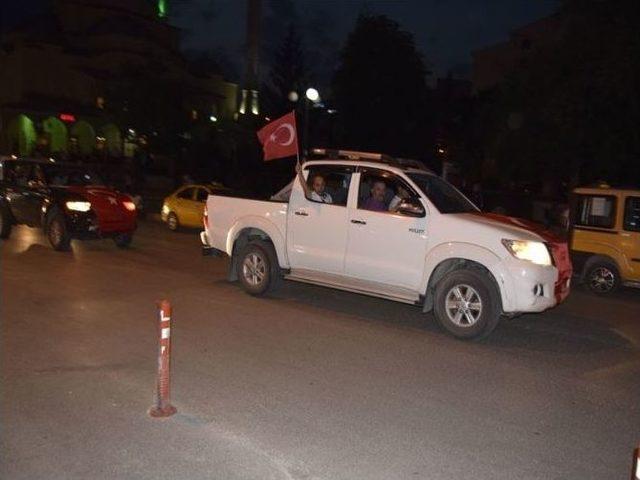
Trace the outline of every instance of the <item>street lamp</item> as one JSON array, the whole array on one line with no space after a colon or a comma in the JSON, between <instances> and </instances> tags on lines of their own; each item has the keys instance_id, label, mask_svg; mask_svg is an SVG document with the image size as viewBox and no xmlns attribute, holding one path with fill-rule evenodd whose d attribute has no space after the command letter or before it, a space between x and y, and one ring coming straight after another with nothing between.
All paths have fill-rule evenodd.
<instances>
[{"instance_id":1,"label":"street lamp","mask_svg":"<svg viewBox=\"0 0 640 480\"><path fill-rule=\"evenodd\" d=\"M315 103L319 101L320 97L319 93L315 88L311 87L306 90L305 94L307 99Z\"/></svg>"}]
</instances>

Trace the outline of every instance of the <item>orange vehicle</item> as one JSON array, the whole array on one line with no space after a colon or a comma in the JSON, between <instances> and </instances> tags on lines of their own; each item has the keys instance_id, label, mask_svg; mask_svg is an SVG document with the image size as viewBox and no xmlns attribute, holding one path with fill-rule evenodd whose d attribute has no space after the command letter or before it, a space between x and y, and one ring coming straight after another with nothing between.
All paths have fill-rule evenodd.
<instances>
[{"instance_id":1,"label":"orange vehicle","mask_svg":"<svg viewBox=\"0 0 640 480\"><path fill-rule=\"evenodd\" d=\"M592 188L577 188L572 193L571 202L571 234L570 249L575 272L590 291L599 294L606 294L614 291L621 285L640 287L640 190L610 188L607 184Z\"/></svg>"},{"instance_id":2,"label":"orange vehicle","mask_svg":"<svg viewBox=\"0 0 640 480\"><path fill-rule=\"evenodd\" d=\"M191 184L182 186L170 195L164 199L161 214L162 221L165 222L170 230L175 231L182 227L191 228L196 228L202 226L203 216L205 204L208 195L215 193L220 194L229 190L220 184L212 182L205 184Z\"/></svg>"}]
</instances>

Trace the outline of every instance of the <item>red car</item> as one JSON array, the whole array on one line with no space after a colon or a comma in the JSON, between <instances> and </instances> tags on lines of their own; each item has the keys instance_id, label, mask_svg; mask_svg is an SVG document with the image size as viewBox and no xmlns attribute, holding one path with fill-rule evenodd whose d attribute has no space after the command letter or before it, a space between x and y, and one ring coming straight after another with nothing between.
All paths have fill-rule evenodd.
<instances>
[{"instance_id":1,"label":"red car","mask_svg":"<svg viewBox=\"0 0 640 480\"><path fill-rule=\"evenodd\" d=\"M61 251L69 250L71 239L89 239L112 238L118 247L124 248L130 245L137 225L137 217L136 206L129 196L105 185L97 175L86 168L78 165L63 164L47 160L0 159L0 238L9 237L13 225L20 224L43 229L54 249Z\"/></svg>"}]
</instances>

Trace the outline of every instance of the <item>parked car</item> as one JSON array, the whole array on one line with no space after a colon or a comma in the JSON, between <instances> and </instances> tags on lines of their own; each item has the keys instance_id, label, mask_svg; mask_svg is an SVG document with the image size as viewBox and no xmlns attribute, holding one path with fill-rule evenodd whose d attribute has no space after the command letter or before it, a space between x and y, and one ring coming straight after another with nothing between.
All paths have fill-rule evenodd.
<instances>
[{"instance_id":1,"label":"parked car","mask_svg":"<svg viewBox=\"0 0 640 480\"><path fill-rule=\"evenodd\" d=\"M130 197L106 186L96 174L82 166L61 163L50 160L3 158L0 162L0 237L5 238L9 237L13 225L21 224L43 229L50 243L55 250L63 251L68 250L72 239L85 239L112 238L117 246L123 248L131 243L136 226L136 208Z\"/></svg>"},{"instance_id":2,"label":"parked car","mask_svg":"<svg viewBox=\"0 0 640 480\"><path fill-rule=\"evenodd\" d=\"M170 230L176 231L181 227L194 228L198 228L202 226L204 208L207 196L215 192L220 193L229 190L218 183L211 183L207 184L193 184L183 185L170 195L164 199L161 211L161 218L167 225Z\"/></svg>"},{"instance_id":3,"label":"parked car","mask_svg":"<svg viewBox=\"0 0 640 480\"><path fill-rule=\"evenodd\" d=\"M599 294L607 294L613 292L621 285L640 287L640 190L624 189L616 189L604 185L594 188L578 188L573 191L570 201L571 254L577 273L584 284L590 291Z\"/></svg>"},{"instance_id":4,"label":"parked car","mask_svg":"<svg viewBox=\"0 0 640 480\"><path fill-rule=\"evenodd\" d=\"M263 201L214 195L208 196L205 227L201 235L204 255L225 254L231 257L230 280L238 279L248 294L260 295L275 287L281 278L316 284L418 305L425 311L433 310L438 321L447 331L459 338L475 338L487 335L494 329L502 315L511 316L521 312L539 312L557 305L568 296L572 271L566 242L532 229L530 225L508 217L482 213L454 187L428 170L408 166L389 157L359 152L340 152L338 158L306 161L301 172L309 186L303 187L302 180L294 181L288 201ZM308 195L313 183L325 183L325 190ZM375 203L379 211L370 210ZM373 203L372 191L378 197Z\"/></svg>"}]
</instances>

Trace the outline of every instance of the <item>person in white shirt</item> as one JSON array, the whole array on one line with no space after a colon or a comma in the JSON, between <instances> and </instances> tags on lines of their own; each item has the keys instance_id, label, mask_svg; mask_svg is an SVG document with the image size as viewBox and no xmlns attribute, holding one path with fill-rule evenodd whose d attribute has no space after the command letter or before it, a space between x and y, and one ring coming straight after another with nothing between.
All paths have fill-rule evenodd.
<instances>
[{"instance_id":1,"label":"person in white shirt","mask_svg":"<svg viewBox=\"0 0 640 480\"><path fill-rule=\"evenodd\" d=\"M296 166L296 172L307 198L317 202L332 204L333 200L330 194L325 191L326 185L324 177L319 174L315 174L312 178L311 189L304 179L299 162Z\"/></svg>"}]
</instances>

